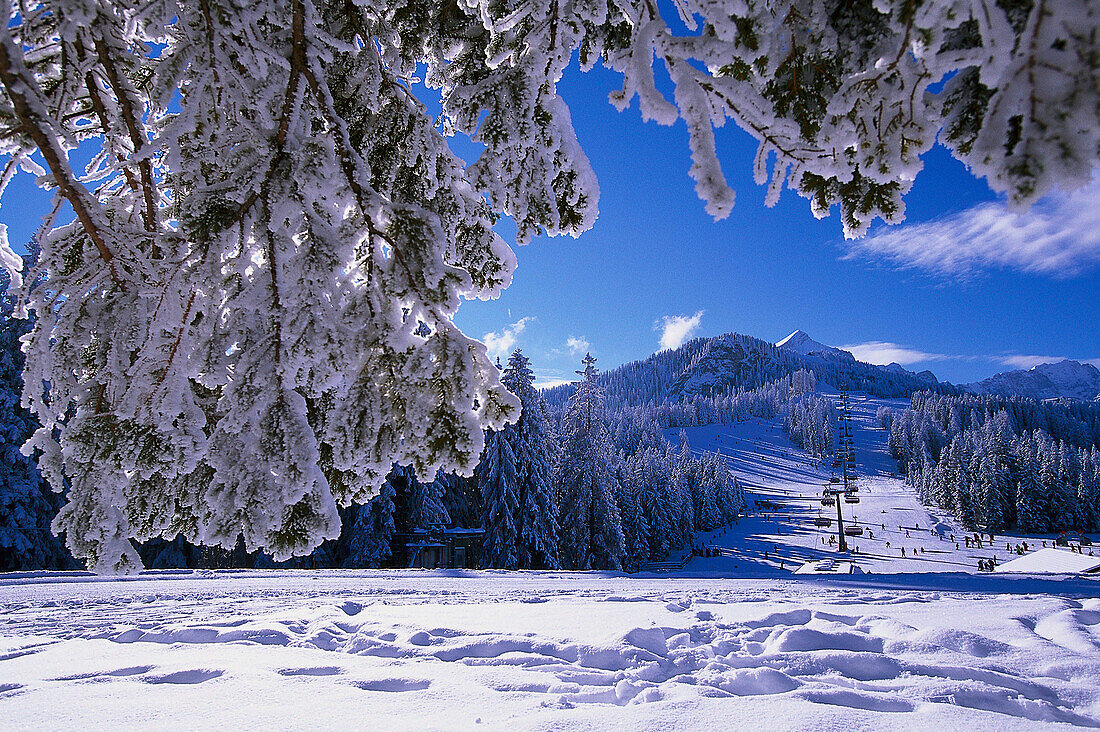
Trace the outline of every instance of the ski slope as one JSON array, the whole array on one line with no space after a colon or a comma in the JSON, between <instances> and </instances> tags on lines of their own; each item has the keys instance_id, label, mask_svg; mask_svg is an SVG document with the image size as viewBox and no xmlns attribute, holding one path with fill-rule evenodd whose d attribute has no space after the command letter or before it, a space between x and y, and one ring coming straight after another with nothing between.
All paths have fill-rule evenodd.
<instances>
[{"instance_id":1,"label":"ski slope","mask_svg":"<svg viewBox=\"0 0 1100 732\"><path fill-rule=\"evenodd\" d=\"M836 535L836 508L820 505L821 492L832 474L827 460L823 466L792 445L779 418L771 420L754 419L744 423L710 425L685 429L692 453L715 452L722 454L747 490L751 514L733 526L700 537L703 542L723 548L724 557L693 559L688 569L733 575L790 572L808 561L841 556L827 540ZM914 492L895 474L896 464L887 451L888 431L879 428L875 415L880 406L902 409L908 400L888 400L852 394L852 418L859 504L841 504L845 525L856 524L864 529L863 536L847 537L849 548L859 548L851 557L863 571L879 573L978 572L978 560L1006 561L1017 556L1007 549L1026 540L1030 549L1052 544L1053 536L996 535L994 541L968 547L964 537L969 533L948 514L921 505ZM779 511L753 509L756 499L780 505ZM831 527L816 527L813 520L820 515L832 519ZM679 429L666 430L669 440L678 445ZM838 400L838 394L826 391L825 395Z\"/></svg>"}]
</instances>

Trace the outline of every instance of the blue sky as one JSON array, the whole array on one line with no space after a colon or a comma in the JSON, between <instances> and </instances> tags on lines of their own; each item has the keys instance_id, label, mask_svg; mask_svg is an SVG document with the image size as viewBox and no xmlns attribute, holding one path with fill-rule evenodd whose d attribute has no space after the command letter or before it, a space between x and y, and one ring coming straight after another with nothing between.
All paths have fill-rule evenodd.
<instances>
[{"instance_id":1,"label":"blue sky","mask_svg":"<svg viewBox=\"0 0 1100 732\"><path fill-rule=\"evenodd\" d=\"M685 127L642 123L636 104L620 114L605 99L621 82L602 68L586 73L571 69L558 89L570 105L579 140L589 156L601 185L600 218L581 238L543 238L516 249L519 265L512 285L498 301L463 303L455 319L460 328L502 353L517 345L529 356L542 383L570 377L588 347L605 370L644 357L686 336L741 332L775 342L799 327L823 343L849 348L865 361L901 363L912 370L931 369L942 379L960 383L1062 357L1100 360L1100 186L1045 200L1022 218L1008 212L987 186L939 146L926 155L926 167L906 199L908 218L903 227L876 226L866 240L845 243L838 215L816 221L805 200L788 190L774 209L763 207L764 189L751 180L755 141L729 124L719 132L719 155L738 200L728 220L713 222L694 193Z\"/></svg>"},{"instance_id":2,"label":"blue sky","mask_svg":"<svg viewBox=\"0 0 1100 732\"><path fill-rule=\"evenodd\" d=\"M756 143L729 123L718 135L719 154L738 201L726 221L713 222L694 193L684 124L667 127L641 121L636 104L620 114L607 101L607 94L621 85L618 76L599 68L585 74L572 67L559 88L571 108L576 131L601 183L600 218L581 238L541 238L516 249L519 265L512 286L496 301L463 303L455 319L459 327L505 357L516 345L524 348L542 384L570 378L588 349L606 370L689 338L737 331L775 342L799 327L823 343L849 348L861 359L882 363L897 361L913 370L932 369L940 378L960 383L1062 357L1100 361L1100 184L1045 200L1022 217L1009 213L983 182L975 179L941 147L926 155L926 168L906 199L909 220L901 227L876 226L864 241L844 242L838 216L816 221L804 200L788 190L773 209L763 207L764 190L750 178ZM0 216L16 249L26 244L50 202L27 174L19 174L6 193ZM455 149L470 160L475 152L468 141L456 140ZM504 220L499 231L511 242L511 226Z\"/></svg>"}]
</instances>

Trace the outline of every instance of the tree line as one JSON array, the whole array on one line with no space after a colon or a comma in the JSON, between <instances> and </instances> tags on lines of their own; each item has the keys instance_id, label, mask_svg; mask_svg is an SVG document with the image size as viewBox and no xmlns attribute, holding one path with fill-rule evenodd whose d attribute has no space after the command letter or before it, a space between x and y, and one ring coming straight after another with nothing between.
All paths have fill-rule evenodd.
<instances>
[{"instance_id":1,"label":"tree line","mask_svg":"<svg viewBox=\"0 0 1100 732\"><path fill-rule=\"evenodd\" d=\"M1039 533L1075 529L1096 531L1100 526L1100 404L1069 401L1043 402L1017 397L964 395L950 396L921 392L913 395L910 407L897 412L884 407L878 411L881 424L890 430L889 449L909 483L914 486L924 503L951 511L967 528L994 531L1010 529Z\"/></svg>"}]
</instances>

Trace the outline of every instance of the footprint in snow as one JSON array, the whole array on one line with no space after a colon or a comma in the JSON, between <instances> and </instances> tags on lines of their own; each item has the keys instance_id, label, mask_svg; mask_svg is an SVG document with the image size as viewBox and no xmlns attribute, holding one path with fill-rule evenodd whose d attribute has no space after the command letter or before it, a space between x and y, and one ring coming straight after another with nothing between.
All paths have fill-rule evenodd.
<instances>
[{"instance_id":1,"label":"footprint in snow","mask_svg":"<svg viewBox=\"0 0 1100 732\"><path fill-rule=\"evenodd\" d=\"M424 679L392 678L388 679L382 679L353 682L353 685L363 690L369 691L392 692L403 692L423 690L429 688L431 681Z\"/></svg>"},{"instance_id":2,"label":"footprint in snow","mask_svg":"<svg viewBox=\"0 0 1100 732\"><path fill-rule=\"evenodd\" d=\"M52 681L74 681L89 680L93 679L98 680L105 680L112 677L118 678L138 675L146 673L154 668L154 666L144 665L146 666L138 666L126 667L109 671L99 672L90 672L54 678Z\"/></svg>"},{"instance_id":3,"label":"footprint in snow","mask_svg":"<svg viewBox=\"0 0 1100 732\"><path fill-rule=\"evenodd\" d=\"M343 612L349 616L354 616L363 610L363 604L352 601L346 601L338 606Z\"/></svg>"},{"instance_id":4,"label":"footprint in snow","mask_svg":"<svg viewBox=\"0 0 1100 732\"><path fill-rule=\"evenodd\" d=\"M147 677L143 678L142 681L152 684L198 684L222 676L225 671L210 669L194 669Z\"/></svg>"},{"instance_id":5,"label":"footprint in snow","mask_svg":"<svg viewBox=\"0 0 1100 732\"><path fill-rule=\"evenodd\" d=\"M327 676L336 675L344 673L344 669L334 666L321 666L321 667L287 668L277 670L277 673L283 676Z\"/></svg>"}]
</instances>

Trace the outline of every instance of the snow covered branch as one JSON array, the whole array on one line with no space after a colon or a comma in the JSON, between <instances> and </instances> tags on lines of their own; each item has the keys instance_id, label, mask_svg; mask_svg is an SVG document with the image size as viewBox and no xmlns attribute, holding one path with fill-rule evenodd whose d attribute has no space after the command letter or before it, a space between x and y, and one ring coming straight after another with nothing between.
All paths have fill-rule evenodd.
<instances>
[{"instance_id":1,"label":"snow covered branch","mask_svg":"<svg viewBox=\"0 0 1100 732\"><path fill-rule=\"evenodd\" d=\"M53 486L68 486L69 502L55 523L76 553L100 571L128 571L139 565L128 540L182 534L190 541L268 549L279 558L307 551L338 529L337 505L369 500L397 463L428 481L439 469L471 476L489 430L517 419L520 401L502 386L483 346L460 333L450 321L462 298L493 298L510 283L515 257L492 228L499 212L514 218L520 244L541 233L578 236L596 221L600 190L556 85L576 55L585 69L600 61L624 75L611 101L623 109L636 97L645 119L687 125L696 190L714 217L727 216L735 197L722 172L716 130L730 119L759 141L754 173L774 204L784 186L797 190L820 216L839 203L847 234L860 236L877 216L894 223L904 218L904 196L936 138L1017 205L1028 205L1054 186L1074 187L1090 179L1100 146L1095 65L1099 10L1085 0L1009 3L986 0L747 0L675 2L675 15L654 0L586 0L547 3L476 0L364 3L329 0L199 0L49 0L5 6L0 38L0 151L72 205L75 221L49 219L38 239L41 257L19 296L37 316L27 347L25 403L44 425L29 443ZM451 153L444 134L461 130L485 148L470 166ZM443 114L435 121L411 90L417 83L437 92Z\"/></svg>"}]
</instances>

